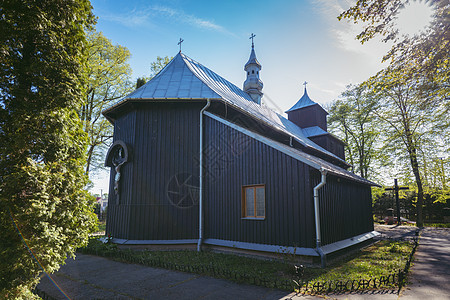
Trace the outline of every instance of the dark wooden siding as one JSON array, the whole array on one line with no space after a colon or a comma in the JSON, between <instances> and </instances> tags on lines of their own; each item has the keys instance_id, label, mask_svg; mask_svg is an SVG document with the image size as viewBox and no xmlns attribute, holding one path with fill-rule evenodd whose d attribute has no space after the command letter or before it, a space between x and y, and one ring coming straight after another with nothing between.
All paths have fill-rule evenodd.
<instances>
[{"instance_id":1,"label":"dark wooden siding","mask_svg":"<svg viewBox=\"0 0 450 300\"><path fill-rule=\"evenodd\" d=\"M327 176L327 184L319 191L320 203L319 201L321 224L322 245L328 244L355 236L361 234L373 231L371 190L370 186L363 185L331 176ZM313 169L311 179L312 188L320 182L320 173Z\"/></svg>"},{"instance_id":2,"label":"dark wooden siding","mask_svg":"<svg viewBox=\"0 0 450 300\"><path fill-rule=\"evenodd\" d=\"M318 145L334 154L344 160L345 160L345 158L344 143L333 136L329 134L325 134L323 135L311 137L309 139Z\"/></svg>"},{"instance_id":3,"label":"dark wooden siding","mask_svg":"<svg viewBox=\"0 0 450 300\"><path fill-rule=\"evenodd\" d=\"M309 106L289 112L288 113L288 119L300 127L305 128L314 126L318 126L327 132L327 125L326 116L327 114L324 109L317 104Z\"/></svg>"},{"instance_id":4,"label":"dark wooden siding","mask_svg":"<svg viewBox=\"0 0 450 300\"><path fill-rule=\"evenodd\" d=\"M131 175L133 172L134 164L130 162L123 165L121 169L121 181L119 186L120 194L119 204L116 203L117 200L114 189L114 178L116 174L115 170L111 167L108 204L107 225L106 232L114 237L121 238L126 238L129 232L130 227L130 201L132 197L132 179ZM135 142L136 111L129 111L117 119L114 124L114 141L121 140L125 142L133 150L133 146ZM131 154L133 158L133 151L131 151Z\"/></svg>"},{"instance_id":5,"label":"dark wooden siding","mask_svg":"<svg viewBox=\"0 0 450 300\"><path fill-rule=\"evenodd\" d=\"M129 239L148 240L160 240L193 239L198 238L198 185L199 167L198 162L199 150L199 112L204 103L159 103L134 104L134 112L127 114L124 118L133 116L134 124L121 123L119 118L115 123L115 133L114 138L124 140L123 135L134 135L129 141L132 151L132 162L127 164L129 169L124 170L122 185L133 192L126 194L117 209L113 204L113 210L122 211L128 214L127 219L119 214L114 214L107 221L116 225L108 227L113 237ZM182 194L190 194L191 198L183 200L180 196L173 201L173 189L177 189ZM113 186L114 170L112 170L110 186ZM181 181L187 181L187 185L183 185ZM180 185L174 184L179 179ZM110 190L110 196L115 193Z\"/></svg>"},{"instance_id":6,"label":"dark wooden siding","mask_svg":"<svg viewBox=\"0 0 450 300\"><path fill-rule=\"evenodd\" d=\"M206 238L274 245L279 245L305 247L314 247L315 234L314 229L313 199L309 181L310 167L256 140L213 119L206 117L204 154L205 162L210 165L205 171L205 234ZM264 220L256 220L242 219L241 203L242 199L241 191L242 185L265 184L266 190L266 216Z\"/></svg>"}]
</instances>

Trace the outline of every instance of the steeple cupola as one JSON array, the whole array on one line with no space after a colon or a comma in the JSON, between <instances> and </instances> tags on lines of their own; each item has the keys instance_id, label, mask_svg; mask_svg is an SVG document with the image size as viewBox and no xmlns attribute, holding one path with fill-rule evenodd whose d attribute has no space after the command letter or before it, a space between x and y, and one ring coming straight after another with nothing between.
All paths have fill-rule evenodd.
<instances>
[{"instance_id":1,"label":"steeple cupola","mask_svg":"<svg viewBox=\"0 0 450 300\"><path fill-rule=\"evenodd\" d=\"M317 103L310 99L306 87L307 82L304 82L305 87L303 96L286 112L288 115L288 119L301 128L305 136L318 145L339 157L345 160L344 143L333 135L327 132L327 112Z\"/></svg>"},{"instance_id":2,"label":"steeple cupola","mask_svg":"<svg viewBox=\"0 0 450 300\"><path fill-rule=\"evenodd\" d=\"M255 36L253 33L250 38L252 41L252 48L249 60L245 65L244 69L247 73L247 77L244 83L243 88L245 92L249 94L255 103L261 104L261 99L263 95L262 90L263 84L259 77L259 72L262 68L256 57L254 49L254 44L253 39Z\"/></svg>"},{"instance_id":3,"label":"steeple cupola","mask_svg":"<svg viewBox=\"0 0 450 300\"><path fill-rule=\"evenodd\" d=\"M319 126L322 130L327 131L327 112L317 103L311 100L307 92L306 86L307 82L305 82L304 85L305 86L303 95L294 106L293 106L286 112L288 115L288 119L293 122L301 128L305 128L313 126Z\"/></svg>"}]
</instances>

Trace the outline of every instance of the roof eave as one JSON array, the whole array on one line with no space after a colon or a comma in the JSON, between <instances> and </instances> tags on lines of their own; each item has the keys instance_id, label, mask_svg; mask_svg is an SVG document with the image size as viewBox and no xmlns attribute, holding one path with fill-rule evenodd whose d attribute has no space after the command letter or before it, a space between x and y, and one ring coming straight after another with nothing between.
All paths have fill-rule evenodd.
<instances>
[{"instance_id":1,"label":"roof eave","mask_svg":"<svg viewBox=\"0 0 450 300\"><path fill-rule=\"evenodd\" d=\"M126 105L127 103L136 102L162 102L173 101L180 102L184 100L188 100L189 102L196 101L204 101L208 99L212 101L215 100L220 100L225 101L221 98L200 98L196 97L190 98L182 98L167 97L163 98L125 98L111 106L103 110L102 113L108 121L109 120L113 124L112 119L107 115L118 109L122 106Z\"/></svg>"}]
</instances>

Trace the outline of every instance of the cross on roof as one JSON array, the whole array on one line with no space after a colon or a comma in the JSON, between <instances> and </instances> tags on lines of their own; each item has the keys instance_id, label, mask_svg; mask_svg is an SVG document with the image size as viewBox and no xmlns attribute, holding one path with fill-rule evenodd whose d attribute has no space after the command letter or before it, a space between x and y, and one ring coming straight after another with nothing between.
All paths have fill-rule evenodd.
<instances>
[{"instance_id":1,"label":"cross on roof","mask_svg":"<svg viewBox=\"0 0 450 300\"><path fill-rule=\"evenodd\" d=\"M309 83L305 81L303 84L305 87L306 90L306 85Z\"/></svg>"},{"instance_id":2,"label":"cross on roof","mask_svg":"<svg viewBox=\"0 0 450 300\"><path fill-rule=\"evenodd\" d=\"M253 40L252 41L252 49L254 46L254 37L257 36L252 33L249 39Z\"/></svg>"},{"instance_id":3,"label":"cross on roof","mask_svg":"<svg viewBox=\"0 0 450 300\"><path fill-rule=\"evenodd\" d=\"M180 47L180 53L181 51L181 45L183 41L184 43L184 41L181 37L178 43L177 43Z\"/></svg>"}]
</instances>

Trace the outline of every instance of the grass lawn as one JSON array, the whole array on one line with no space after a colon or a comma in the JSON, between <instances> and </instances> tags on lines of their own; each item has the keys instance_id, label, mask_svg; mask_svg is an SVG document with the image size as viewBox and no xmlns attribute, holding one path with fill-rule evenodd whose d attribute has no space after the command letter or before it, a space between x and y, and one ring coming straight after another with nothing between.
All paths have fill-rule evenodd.
<instances>
[{"instance_id":1,"label":"grass lawn","mask_svg":"<svg viewBox=\"0 0 450 300\"><path fill-rule=\"evenodd\" d=\"M348 258L343 261L339 261L326 268L323 273L312 279L315 280L324 281L331 280L342 280L365 279L369 279L375 277L385 276L404 268L409 255L413 248L413 244L406 241L399 242L387 241L381 241L367 248L363 249L358 253Z\"/></svg>"},{"instance_id":2,"label":"grass lawn","mask_svg":"<svg viewBox=\"0 0 450 300\"><path fill-rule=\"evenodd\" d=\"M446 228L450 228L450 223L424 223L424 226L427 227L431 227Z\"/></svg>"},{"instance_id":3,"label":"grass lawn","mask_svg":"<svg viewBox=\"0 0 450 300\"><path fill-rule=\"evenodd\" d=\"M280 260L265 260L249 257L226 254L209 251L198 252L189 250L163 251L119 249L115 244L104 244L96 239L91 239L88 246L78 250L82 253L108 257L114 260L151 266L191 272L214 277L227 279L241 283L255 284L270 287L276 287L288 290L293 290L294 286L293 280L297 280L292 255L280 254ZM302 279L303 283L308 281L312 283L317 281L365 279L382 276L387 276L403 268L414 245L409 242L402 242L382 241L356 252L345 258L334 262L325 269L317 267L305 267Z\"/></svg>"}]
</instances>

